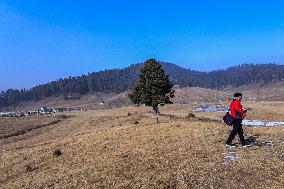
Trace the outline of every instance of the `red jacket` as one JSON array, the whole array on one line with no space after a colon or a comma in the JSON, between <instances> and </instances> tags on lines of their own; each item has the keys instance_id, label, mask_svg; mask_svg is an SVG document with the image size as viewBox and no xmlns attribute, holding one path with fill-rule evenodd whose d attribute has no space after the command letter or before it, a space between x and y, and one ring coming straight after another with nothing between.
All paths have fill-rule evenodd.
<instances>
[{"instance_id":1,"label":"red jacket","mask_svg":"<svg viewBox=\"0 0 284 189\"><path fill-rule=\"evenodd\" d=\"M244 114L244 110L243 109L240 101L238 100L233 100L230 105L230 108L232 117L236 118L237 119L242 119L242 115Z\"/></svg>"}]
</instances>

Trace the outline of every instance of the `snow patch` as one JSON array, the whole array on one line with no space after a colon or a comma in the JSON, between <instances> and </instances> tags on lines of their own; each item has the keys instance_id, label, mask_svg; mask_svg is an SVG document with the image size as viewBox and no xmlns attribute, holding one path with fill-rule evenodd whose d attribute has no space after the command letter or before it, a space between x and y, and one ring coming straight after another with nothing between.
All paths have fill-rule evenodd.
<instances>
[{"instance_id":1,"label":"snow patch","mask_svg":"<svg viewBox=\"0 0 284 189\"><path fill-rule=\"evenodd\" d=\"M219 104L208 104L204 105L198 105L193 107L193 111L202 112L225 112L229 110L229 106L227 106Z\"/></svg>"},{"instance_id":2,"label":"snow patch","mask_svg":"<svg viewBox=\"0 0 284 189\"><path fill-rule=\"evenodd\" d=\"M267 121L253 120L243 120L242 123L243 125L252 126L262 126L271 127L283 125L284 127L284 122L271 121Z\"/></svg>"}]
</instances>

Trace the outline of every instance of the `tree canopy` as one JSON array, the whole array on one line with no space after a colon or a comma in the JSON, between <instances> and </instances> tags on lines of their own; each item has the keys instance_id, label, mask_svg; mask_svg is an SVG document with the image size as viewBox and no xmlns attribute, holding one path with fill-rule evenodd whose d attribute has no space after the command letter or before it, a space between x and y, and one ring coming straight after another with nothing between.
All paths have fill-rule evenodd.
<instances>
[{"instance_id":1,"label":"tree canopy","mask_svg":"<svg viewBox=\"0 0 284 189\"><path fill-rule=\"evenodd\" d=\"M165 72L162 67L160 63L154 59L150 59L145 62L143 67L142 67L138 83L135 88L133 92L129 95L130 100L135 104L144 104L148 106L152 107L156 114L157 116L159 111L159 106L162 106L169 103L172 103L170 99L174 97L174 90L172 89L173 85L170 81L169 77ZM157 123L158 121L158 115L157 117Z\"/></svg>"}]
</instances>

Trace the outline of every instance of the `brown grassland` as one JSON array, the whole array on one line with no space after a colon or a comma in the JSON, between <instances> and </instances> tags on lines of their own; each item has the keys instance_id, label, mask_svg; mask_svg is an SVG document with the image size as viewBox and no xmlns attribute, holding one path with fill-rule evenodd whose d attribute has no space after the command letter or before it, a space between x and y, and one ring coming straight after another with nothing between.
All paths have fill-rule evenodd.
<instances>
[{"instance_id":1,"label":"brown grassland","mask_svg":"<svg viewBox=\"0 0 284 189\"><path fill-rule=\"evenodd\" d=\"M227 149L224 144L230 129L219 121L224 113L193 112L198 118L186 117L192 110L193 102L188 104L173 104L161 108L160 124L155 123L151 109L146 107L127 107L102 110L92 110L85 112L70 112L65 116L59 115L52 117L41 116L26 118L0 118L1 128L1 135L12 133L25 128L34 128L23 134L0 139L0 188L116 188L268 188L284 188L284 142L284 126L270 128L266 127L245 127L246 137L254 135L258 145L248 148L242 148L239 143L237 149ZM275 120L284 121L284 101L262 101L260 102L243 102L244 106L249 109L248 119ZM227 155L239 157L239 159L224 159ZM273 145L265 145L264 141L272 141ZM62 154L54 154L54 150L60 150ZM50 123L57 120L61 120L57 122ZM33 126L43 126L38 128Z\"/></svg>"}]
</instances>

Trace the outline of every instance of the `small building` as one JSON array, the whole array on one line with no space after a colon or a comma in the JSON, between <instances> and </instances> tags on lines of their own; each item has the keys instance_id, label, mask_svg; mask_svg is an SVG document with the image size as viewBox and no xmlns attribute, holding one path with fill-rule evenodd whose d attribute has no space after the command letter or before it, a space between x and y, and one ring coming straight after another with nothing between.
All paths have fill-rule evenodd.
<instances>
[{"instance_id":1,"label":"small building","mask_svg":"<svg viewBox=\"0 0 284 189\"><path fill-rule=\"evenodd\" d=\"M0 116L1 114L1 117L17 117L17 113L15 112L1 112Z\"/></svg>"},{"instance_id":2,"label":"small building","mask_svg":"<svg viewBox=\"0 0 284 189\"><path fill-rule=\"evenodd\" d=\"M69 95L64 95L64 99L67 100L79 100L82 98L78 95L74 95L68 94Z\"/></svg>"}]
</instances>

